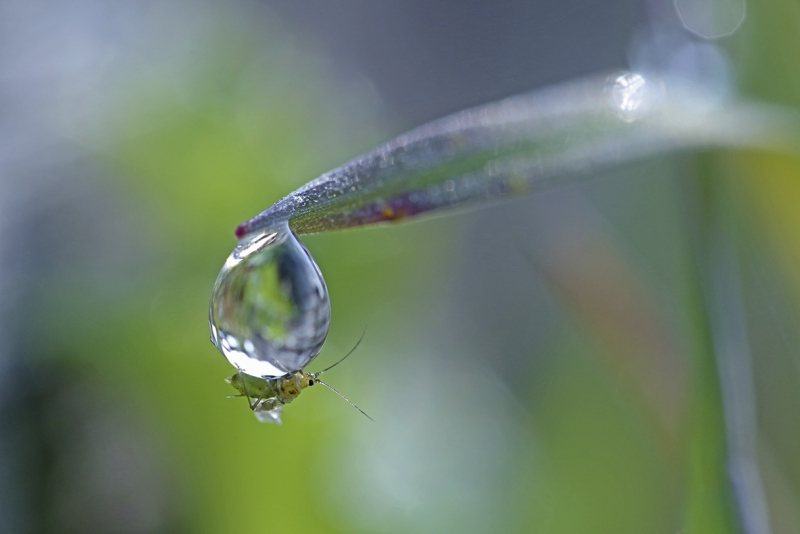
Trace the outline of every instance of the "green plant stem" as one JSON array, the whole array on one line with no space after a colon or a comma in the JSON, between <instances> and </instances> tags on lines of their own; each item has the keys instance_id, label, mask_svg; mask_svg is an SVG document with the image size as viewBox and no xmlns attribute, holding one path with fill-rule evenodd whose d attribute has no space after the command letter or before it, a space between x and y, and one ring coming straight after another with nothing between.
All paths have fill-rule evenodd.
<instances>
[{"instance_id":1,"label":"green plant stem","mask_svg":"<svg viewBox=\"0 0 800 534\"><path fill-rule=\"evenodd\" d=\"M770 530L765 501L754 453L756 427L748 344L739 276L730 177L720 176L711 156L698 157L700 174L692 231L696 239L693 249L694 283L687 308L694 331L692 337L693 398L688 424L687 440L689 473L686 517L687 533L719 533L768 534Z\"/></svg>"}]
</instances>

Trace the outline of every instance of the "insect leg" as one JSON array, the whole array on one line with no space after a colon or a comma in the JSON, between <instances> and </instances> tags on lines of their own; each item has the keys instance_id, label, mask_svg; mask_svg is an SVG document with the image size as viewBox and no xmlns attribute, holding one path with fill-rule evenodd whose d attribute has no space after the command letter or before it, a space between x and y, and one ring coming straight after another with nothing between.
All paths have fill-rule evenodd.
<instances>
[{"instance_id":1,"label":"insect leg","mask_svg":"<svg viewBox=\"0 0 800 534\"><path fill-rule=\"evenodd\" d=\"M250 409L253 410L254 406L252 403L248 393L247 388L245 384L242 369L236 364L237 371L244 395L247 399Z\"/></svg>"},{"instance_id":2,"label":"insect leg","mask_svg":"<svg viewBox=\"0 0 800 534\"><path fill-rule=\"evenodd\" d=\"M259 405L267 396L267 392L268 388L271 393L272 393L271 397L277 397L277 394L271 383L271 379L266 377L261 377L266 381L266 386L261 393L254 403L250 408L254 411Z\"/></svg>"},{"instance_id":3,"label":"insect leg","mask_svg":"<svg viewBox=\"0 0 800 534\"><path fill-rule=\"evenodd\" d=\"M283 394L282 388L278 385L278 381L276 380L275 388L270 384L271 391L272 390L275 397L279 400L281 404L285 404L285 398ZM281 380L285 377L281 377L281 378L277 380Z\"/></svg>"}]
</instances>

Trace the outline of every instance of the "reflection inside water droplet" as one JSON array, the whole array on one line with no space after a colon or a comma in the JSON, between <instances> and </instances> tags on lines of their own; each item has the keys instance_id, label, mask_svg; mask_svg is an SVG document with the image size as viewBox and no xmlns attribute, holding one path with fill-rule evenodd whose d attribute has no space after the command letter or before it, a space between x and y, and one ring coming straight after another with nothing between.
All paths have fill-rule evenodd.
<instances>
[{"instance_id":1,"label":"reflection inside water droplet","mask_svg":"<svg viewBox=\"0 0 800 534\"><path fill-rule=\"evenodd\" d=\"M318 354L328 333L330 321L330 305L326 285L314 260L296 236L285 226L267 230L244 237L228 258L217 278L212 293L209 314L212 341L233 365L250 375L259 377L280 376L303 368Z\"/></svg>"}]
</instances>

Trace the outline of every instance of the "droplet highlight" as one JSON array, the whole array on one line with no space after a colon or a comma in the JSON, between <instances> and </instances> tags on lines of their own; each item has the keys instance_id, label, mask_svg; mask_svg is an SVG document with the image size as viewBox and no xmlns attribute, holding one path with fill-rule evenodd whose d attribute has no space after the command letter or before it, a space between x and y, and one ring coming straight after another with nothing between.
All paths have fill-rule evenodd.
<instances>
[{"instance_id":1,"label":"droplet highlight","mask_svg":"<svg viewBox=\"0 0 800 534\"><path fill-rule=\"evenodd\" d=\"M663 98L664 89L660 82L648 79L638 73L630 72L625 72L610 80L607 90L611 97L611 102L616 111L619 118L626 122L633 122L643 118L659 104Z\"/></svg>"}]
</instances>

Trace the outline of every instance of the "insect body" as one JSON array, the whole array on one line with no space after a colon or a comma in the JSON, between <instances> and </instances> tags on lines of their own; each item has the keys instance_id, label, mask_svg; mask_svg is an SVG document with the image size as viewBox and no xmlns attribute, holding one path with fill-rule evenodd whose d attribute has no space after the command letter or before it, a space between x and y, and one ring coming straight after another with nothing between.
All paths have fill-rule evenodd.
<instances>
[{"instance_id":1,"label":"insect body","mask_svg":"<svg viewBox=\"0 0 800 534\"><path fill-rule=\"evenodd\" d=\"M250 408L261 422L270 422L281 424L282 406L291 402L306 388L319 383L332 390L367 417L371 419L367 414L333 387L319 379L320 375L336 366L343 361L357 348L361 341L361 338L354 348L340 360L323 370L315 373L309 373L302 370L295 371L281 376L272 376L256 377L246 374L240 369L232 376L226 379L240 394L233 397L243 396L247 398Z\"/></svg>"},{"instance_id":2,"label":"insect body","mask_svg":"<svg viewBox=\"0 0 800 534\"><path fill-rule=\"evenodd\" d=\"M313 374L299 371L278 377L272 377L258 378L238 372L225 380L248 399L251 409L261 422L270 422L281 423L282 406L291 402L300 394L302 390L315 384L317 380Z\"/></svg>"}]
</instances>

